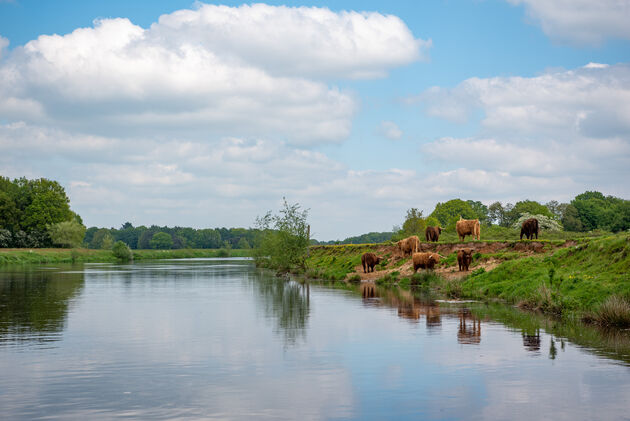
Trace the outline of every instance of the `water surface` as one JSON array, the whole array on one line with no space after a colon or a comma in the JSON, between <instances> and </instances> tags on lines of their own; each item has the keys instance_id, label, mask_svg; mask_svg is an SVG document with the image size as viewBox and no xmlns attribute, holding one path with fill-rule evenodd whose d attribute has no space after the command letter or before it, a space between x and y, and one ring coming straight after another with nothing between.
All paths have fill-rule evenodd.
<instances>
[{"instance_id":1,"label":"water surface","mask_svg":"<svg viewBox=\"0 0 630 421\"><path fill-rule=\"evenodd\" d=\"M352 290L282 281L254 268L248 259L192 259L123 265L97 264L4 268L0 273L0 406L1 419L253 419L489 419L630 419L630 342L627 332L606 333L535 318L510 308L428 303L405 291L379 289L368 284Z\"/></svg>"}]
</instances>

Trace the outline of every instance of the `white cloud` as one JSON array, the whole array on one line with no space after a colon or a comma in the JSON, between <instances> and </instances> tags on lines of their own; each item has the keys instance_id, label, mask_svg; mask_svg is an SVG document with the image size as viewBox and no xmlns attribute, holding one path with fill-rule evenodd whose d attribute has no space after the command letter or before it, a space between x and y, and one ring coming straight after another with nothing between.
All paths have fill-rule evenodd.
<instances>
[{"instance_id":1,"label":"white cloud","mask_svg":"<svg viewBox=\"0 0 630 421\"><path fill-rule=\"evenodd\" d=\"M630 64L621 64L610 66L592 63L581 68L545 74L530 78L520 77L470 78L451 89L433 87L416 98L426 106L427 113L457 122L465 121L479 108L485 113L482 123L486 130L495 134L499 132L507 136L540 136L569 138L577 135L595 138L607 138L613 136L627 137L630 130Z\"/></svg>"},{"instance_id":2,"label":"white cloud","mask_svg":"<svg viewBox=\"0 0 630 421\"><path fill-rule=\"evenodd\" d=\"M297 144L340 141L348 136L357 101L352 94L327 85L325 79L384 76L389 69L418 60L429 43L415 38L399 18L376 13L334 12L327 9L278 7L257 4L238 7L202 5L197 10L182 10L163 16L146 30L122 18L97 20L93 28L80 28L67 35L42 36L12 51L0 65L0 117L23 120L35 124L47 124L106 136L152 135L166 137L174 135L201 138L232 136L261 136L284 139Z\"/></svg>"},{"instance_id":3,"label":"white cloud","mask_svg":"<svg viewBox=\"0 0 630 421\"><path fill-rule=\"evenodd\" d=\"M401 138L403 134L402 130L392 121L382 121L379 130L380 134L391 140L397 140Z\"/></svg>"},{"instance_id":4,"label":"white cloud","mask_svg":"<svg viewBox=\"0 0 630 421\"><path fill-rule=\"evenodd\" d=\"M560 42L583 45L597 45L609 38L630 39L630 0L506 0L512 5L524 5L528 16L540 25L543 31L551 38Z\"/></svg>"}]
</instances>

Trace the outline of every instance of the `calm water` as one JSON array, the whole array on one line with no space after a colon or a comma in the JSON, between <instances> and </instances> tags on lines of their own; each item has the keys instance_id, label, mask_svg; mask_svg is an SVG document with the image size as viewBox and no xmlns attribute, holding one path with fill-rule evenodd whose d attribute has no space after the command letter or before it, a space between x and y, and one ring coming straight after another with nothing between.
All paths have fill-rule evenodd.
<instances>
[{"instance_id":1,"label":"calm water","mask_svg":"<svg viewBox=\"0 0 630 421\"><path fill-rule=\"evenodd\" d=\"M92 264L69 266L2 269L0 273L0 419L250 419L254 417L270 419L505 419L604 420L630 419L630 342L627 332L603 332L556 324L503 307L488 308L446 305L424 305L409 292L385 291L368 286L351 291L281 281L257 270L248 261L199 259L125 265Z\"/></svg>"}]
</instances>

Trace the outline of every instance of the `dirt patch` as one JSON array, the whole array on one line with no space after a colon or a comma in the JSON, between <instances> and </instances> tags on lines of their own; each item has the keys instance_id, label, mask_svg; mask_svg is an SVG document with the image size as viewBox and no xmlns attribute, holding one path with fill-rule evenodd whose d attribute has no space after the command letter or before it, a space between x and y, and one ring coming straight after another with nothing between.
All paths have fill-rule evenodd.
<instances>
[{"instance_id":1,"label":"dirt patch","mask_svg":"<svg viewBox=\"0 0 630 421\"><path fill-rule=\"evenodd\" d=\"M442 243L420 243L420 252L434 252L439 254L444 258L462 248L472 248L474 253L491 254L503 251L517 252L525 256L545 252L545 244L539 241L495 242L472 241L446 244ZM362 281L373 281L384 277L393 272L399 272L398 278L409 277L414 274L412 262L410 258L402 255L395 245L379 245L372 249L374 253L380 256L390 255L387 266L383 269L368 273L364 273L361 265L355 266L355 271L348 274L346 279L359 275ZM475 262L467 272L459 272L457 262L447 267L439 266L434 271L447 279L454 279L461 278L480 268L490 271L497 267L502 261L498 259L491 258ZM569 240L564 243L553 246L554 249L576 245L575 241ZM408 259L401 265L400 260Z\"/></svg>"}]
</instances>

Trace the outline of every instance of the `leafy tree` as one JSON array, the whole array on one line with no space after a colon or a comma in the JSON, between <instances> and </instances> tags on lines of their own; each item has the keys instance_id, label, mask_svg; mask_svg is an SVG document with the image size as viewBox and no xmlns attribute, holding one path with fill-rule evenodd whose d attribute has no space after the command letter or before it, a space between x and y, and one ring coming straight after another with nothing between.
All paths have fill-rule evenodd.
<instances>
[{"instance_id":1,"label":"leafy tree","mask_svg":"<svg viewBox=\"0 0 630 421\"><path fill-rule=\"evenodd\" d=\"M151 248L150 242L155 233L156 232L152 229L145 229L141 234L138 239L137 249L147 249Z\"/></svg>"},{"instance_id":2,"label":"leafy tree","mask_svg":"<svg viewBox=\"0 0 630 421\"><path fill-rule=\"evenodd\" d=\"M112 250L114 256L119 259L124 261L128 261L133 259L133 254L131 250L127 244L119 240L113 245Z\"/></svg>"},{"instance_id":3,"label":"leafy tree","mask_svg":"<svg viewBox=\"0 0 630 421\"><path fill-rule=\"evenodd\" d=\"M493 223L501 226L505 226L505 211L501 203L497 201L491 204L488 208L488 220L491 224Z\"/></svg>"},{"instance_id":4,"label":"leafy tree","mask_svg":"<svg viewBox=\"0 0 630 421\"><path fill-rule=\"evenodd\" d=\"M616 232L626 230L630 230L630 201L626 200L618 206L616 213L612 220L610 227L610 231Z\"/></svg>"},{"instance_id":5,"label":"leafy tree","mask_svg":"<svg viewBox=\"0 0 630 421\"><path fill-rule=\"evenodd\" d=\"M553 213L545 206L535 201L528 200L524 200L516 203L510 212L510 219L516 220L519 219L522 214L527 213L534 215L544 215L550 218L554 217Z\"/></svg>"},{"instance_id":6,"label":"leafy tree","mask_svg":"<svg viewBox=\"0 0 630 421\"><path fill-rule=\"evenodd\" d=\"M222 242L220 233L216 230L212 229L201 229L196 231L193 237L194 244L196 248L219 248Z\"/></svg>"},{"instance_id":7,"label":"leafy tree","mask_svg":"<svg viewBox=\"0 0 630 421\"><path fill-rule=\"evenodd\" d=\"M561 221L566 231L577 231L575 232L583 231L584 228L580 219L578 211L576 207L570 204L565 208L565 210Z\"/></svg>"},{"instance_id":8,"label":"leafy tree","mask_svg":"<svg viewBox=\"0 0 630 421\"><path fill-rule=\"evenodd\" d=\"M95 249L104 249L108 250L112 248L114 241L113 237L109 229L102 228L96 231L93 236L92 240L89 245L90 248Z\"/></svg>"},{"instance_id":9,"label":"leafy tree","mask_svg":"<svg viewBox=\"0 0 630 421\"><path fill-rule=\"evenodd\" d=\"M237 249L250 249L251 247L245 237L242 237L237 244Z\"/></svg>"},{"instance_id":10,"label":"leafy tree","mask_svg":"<svg viewBox=\"0 0 630 421\"><path fill-rule=\"evenodd\" d=\"M309 210L301 210L299 204L289 205L284 198L282 210L276 216L270 211L262 217L256 218L256 225L260 230L260 239L257 243L255 254L256 264L270 267L282 271L290 271L298 268L304 270L306 266L306 261L309 243L307 218Z\"/></svg>"},{"instance_id":11,"label":"leafy tree","mask_svg":"<svg viewBox=\"0 0 630 421\"><path fill-rule=\"evenodd\" d=\"M150 241L150 247L153 249L171 249L173 245L173 240L170 234L163 232L156 232L152 237Z\"/></svg>"},{"instance_id":12,"label":"leafy tree","mask_svg":"<svg viewBox=\"0 0 630 421\"><path fill-rule=\"evenodd\" d=\"M443 203L438 203L430 216L434 217L439 221L441 226L449 229L453 229L457 220L459 220L460 216L465 219L477 219L477 213L472 208L470 204L460 199L454 199Z\"/></svg>"},{"instance_id":13,"label":"leafy tree","mask_svg":"<svg viewBox=\"0 0 630 421\"><path fill-rule=\"evenodd\" d=\"M77 247L81 245L87 228L75 220L70 221L65 221L52 224L48 226L48 233L53 243L62 247Z\"/></svg>"},{"instance_id":14,"label":"leafy tree","mask_svg":"<svg viewBox=\"0 0 630 421\"><path fill-rule=\"evenodd\" d=\"M26 185L22 188L27 190L30 200L23 210L21 224L21 228L26 231L36 230L42 232L46 232L47 226L58 222L74 220L74 213L70 210L68 198L63 187L57 182L42 178L37 180L27 180Z\"/></svg>"},{"instance_id":15,"label":"leafy tree","mask_svg":"<svg viewBox=\"0 0 630 421\"><path fill-rule=\"evenodd\" d=\"M403 236L418 235L424 232L426 226L426 222L422 215L423 214L422 210L418 210L417 208L409 208L407 212L405 220L403 223L402 228L400 233Z\"/></svg>"},{"instance_id":16,"label":"leafy tree","mask_svg":"<svg viewBox=\"0 0 630 421\"><path fill-rule=\"evenodd\" d=\"M466 200L468 204L469 204L476 215L476 219L479 219L480 223L485 224L490 224L489 219L489 211L488 207L479 201Z\"/></svg>"},{"instance_id":17,"label":"leafy tree","mask_svg":"<svg viewBox=\"0 0 630 421\"><path fill-rule=\"evenodd\" d=\"M13 231L19 228L20 213L17 207L13 198L8 192L0 190L0 227L8 230Z\"/></svg>"}]
</instances>

